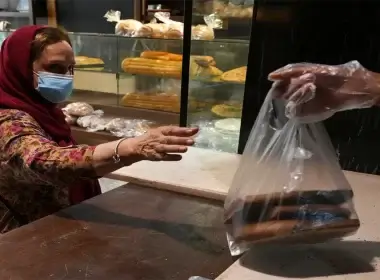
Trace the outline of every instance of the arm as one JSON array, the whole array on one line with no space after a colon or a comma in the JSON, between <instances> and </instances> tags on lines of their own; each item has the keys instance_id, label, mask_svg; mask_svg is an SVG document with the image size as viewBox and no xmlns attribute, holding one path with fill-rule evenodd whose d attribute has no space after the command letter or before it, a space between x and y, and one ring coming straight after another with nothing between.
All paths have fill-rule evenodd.
<instances>
[{"instance_id":1,"label":"arm","mask_svg":"<svg viewBox=\"0 0 380 280\"><path fill-rule=\"evenodd\" d=\"M36 184L53 185L66 185L81 178L96 178L125 166L142 160L165 161L177 161L181 159L181 153L187 152L187 147L194 144L193 136L198 132L198 128L184 128L168 126L150 130L142 136L122 141L118 148L118 152L121 157L121 162L116 165L113 159L115 149L119 141L102 144L95 147L83 145L60 147L48 137L35 120L27 114L16 110L3 110L0 114L0 162L9 164L14 174L15 180L32 182Z\"/></svg>"},{"instance_id":2,"label":"arm","mask_svg":"<svg viewBox=\"0 0 380 280\"><path fill-rule=\"evenodd\" d=\"M4 160L16 170L15 175L22 177L20 180L27 180L36 184L53 185L58 185L69 184L81 178L96 178L113 171L125 165L128 165L140 159L132 154L132 149L128 149L129 145L129 140L125 140L123 144L123 159L123 164L115 164L112 158L117 141L102 144L95 147L85 145L81 145L66 147L60 147L54 142L49 140L39 125L30 116L25 113L19 114L15 118L13 114L5 114L0 117L0 126L1 134L0 145L2 154L0 157Z\"/></svg>"}]
</instances>

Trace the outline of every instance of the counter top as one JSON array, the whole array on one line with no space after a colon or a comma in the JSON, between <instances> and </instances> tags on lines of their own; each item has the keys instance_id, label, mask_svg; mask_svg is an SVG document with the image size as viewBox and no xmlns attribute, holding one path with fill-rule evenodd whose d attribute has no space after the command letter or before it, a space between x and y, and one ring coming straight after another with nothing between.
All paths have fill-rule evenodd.
<instances>
[{"instance_id":1,"label":"counter top","mask_svg":"<svg viewBox=\"0 0 380 280\"><path fill-rule=\"evenodd\" d=\"M227 247L224 228L222 222L223 210L221 202L182 195L164 191L129 184L116 189L10 232L0 237L0 279L35 280L49 279L54 280L86 279L93 280L117 279L130 280L145 280L186 279L196 275L214 279L233 263Z\"/></svg>"},{"instance_id":2,"label":"counter top","mask_svg":"<svg viewBox=\"0 0 380 280\"><path fill-rule=\"evenodd\" d=\"M253 279L260 280L331 277L331 279L361 279L365 276L367 280L379 279L380 271L376 268L380 267L380 202L380 176L363 174L344 171L355 193L355 206L362 224L356 235L349 237L343 242L335 242L325 244L286 248L282 250L276 247L268 252L255 249L235 263L216 279L220 280L238 280ZM112 178L140 183L147 186L175 191L200 196L222 200L226 195L233 176L240 159L239 155L218 152L191 147L181 162L142 162L119 170L111 175Z\"/></svg>"},{"instance_id":3,"label":"counter top","mask_svg":"<svg viewBox=\"0 0 380 280\"><path fill-rule=\"evenodd\" d=\"M120 169L107 176L110 178L157 188L214 199L223 200L229 188L231 181L240 159L240 155L209 150L191 147L180 162L150 162L146 161L137 163Z\"/></svg>"}]
</instances>

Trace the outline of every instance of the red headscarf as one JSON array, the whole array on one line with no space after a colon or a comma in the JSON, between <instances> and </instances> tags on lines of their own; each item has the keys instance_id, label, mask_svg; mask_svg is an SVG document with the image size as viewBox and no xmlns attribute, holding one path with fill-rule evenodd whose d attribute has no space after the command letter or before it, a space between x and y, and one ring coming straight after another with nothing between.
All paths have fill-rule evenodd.
<instances>
[{"instance_id":1,"label":"red headscarf","mask_svg":"<svg viewBox=\"0 0 380 280\"><path fill-rule=\"evenodd\" d=\"M54 104L47 101L41 97L34 87L33 78L33 70L30 62L31 48L31 44L34 39L37 32L46 27L34 25L20 28L11 34L2 44L0 56L0 108L7 109L16 109L27 113L33 117L50 137L61 147L76 144L71 135L71 131L70 126L66 123L64 115L61 110ZM73 204L77 203L94 196L100 193L100 188L97 180L81 180L70 188L70 199Z\"/></svg>"}]
</instances>

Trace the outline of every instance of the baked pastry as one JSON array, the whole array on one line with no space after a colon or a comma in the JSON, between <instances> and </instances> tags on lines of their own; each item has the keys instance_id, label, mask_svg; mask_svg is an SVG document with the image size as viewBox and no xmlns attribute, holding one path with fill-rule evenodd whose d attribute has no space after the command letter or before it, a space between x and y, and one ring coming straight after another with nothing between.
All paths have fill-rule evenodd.
<instances>
[{"instance_id":1,"label":"baked pastry","mask_svg":"<svg viewBox=\"0 0 380 280\"><path fill-rule=\"evenodd\" d=\"M191 57L190 62L190 76L192 79L203 80L210 80L216 77L220 76L224 73L222 71L214 66L203 66L196 62L198 61L199 63L199 59Z\"/></svg>"},{"instance_id":2,"label":"baked pastry","mask_svg":"<svg viewBox=\"0 0 380 280\"><path fill-rule=\"evenodd\" d=\"M75 63L76 63L74 67L75 69L86 70L100 71L104 70L104 62L102 59L98 58L83 56L76 56L75 59Z\"/></svg>"},{"instance_id":3,"label":"baked pastry","mask_svg":"<svg viewBox=\"0 0 380 280\"><path fill-rule=\"evenodd\" d=\"M222 77L221 75L221 80L224 81L229 82L244 83L246 79L247 70L247 66L243 66L223 73Z\"/></svg>"},{"instance_id":4,"label":"baked pastry","mask_svg":"<svg viewBox=\"0 0 380 280\"><path fill-rule=\"evenodd\" d=\"M182 61L168 61L164 60L141 58L139 58L127 58L123 60L121 66L124 71L128 73L135 74L150 75L154 76L175 78L180 79L182 71Z\"/></svg>"},{"instance_id":5,"label":"baked pastry","mask_svg":"<svg viewBox=\"0 0 380 280\"><path fill-rule=\"evenodd\" d=\"M156 110L160 110L168 112L172 112L179 113L180 111L180 99L177 95L157 94L153 94L131 93L127 93L121 100L122 105L127 106L146 109Z\"/></svg>"},{"instance_id":6,"label":"baked pastry","mask_svg":"<svg viewBox=\"0 0 380 280\"><path fill-rule=\"evenodd\" d=\"M161 60L180 61L182 61L182 55L165 52L157 51L143 51L140 55L140 57L144 58Z\"/></svg>"},{"instance_id":7,"label":"baked pastry","mask_svg":"<svg viewBox=\"0 0 380 280\"><path fill-rule=\"evenodd\" d=\"M212 40L215 38L214 29L206 25L197 25L192 27L192 39L195 40Z\"/></svg>"},{"instance_id":8,"label":"baked pastry","mask_svg":"<svg viewBox=\"0 0 380 280\"><path fill-rule=\"evenodd\" d=\"M242 110L242 104L217 104L219 105L214 105L211 109L212 113L213 113L219 117L228 118L241 118Z\"/></svg>"}]
</instances>

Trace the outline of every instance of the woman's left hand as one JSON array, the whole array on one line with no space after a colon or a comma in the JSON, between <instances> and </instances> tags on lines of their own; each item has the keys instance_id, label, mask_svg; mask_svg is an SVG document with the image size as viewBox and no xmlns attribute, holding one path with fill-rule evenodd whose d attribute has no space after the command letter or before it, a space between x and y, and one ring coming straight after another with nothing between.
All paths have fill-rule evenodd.
<instances>
[{"instance_id":1,"label":"woman's left hand","mask_svg":"<svg viewBox=\"0 0 380 280\"><path fill-rule=\"evenodd\" d=\"M141 136L131 139L129 149L132 149L132 153L141 160L160 161L178 161L183 157L179 154L187 152L187 146L192 146L194 142L193 136L198 132L199 128L191 128L171 126L165 126L149 130L147 133Z\"/></svg>"}]
</instances>

